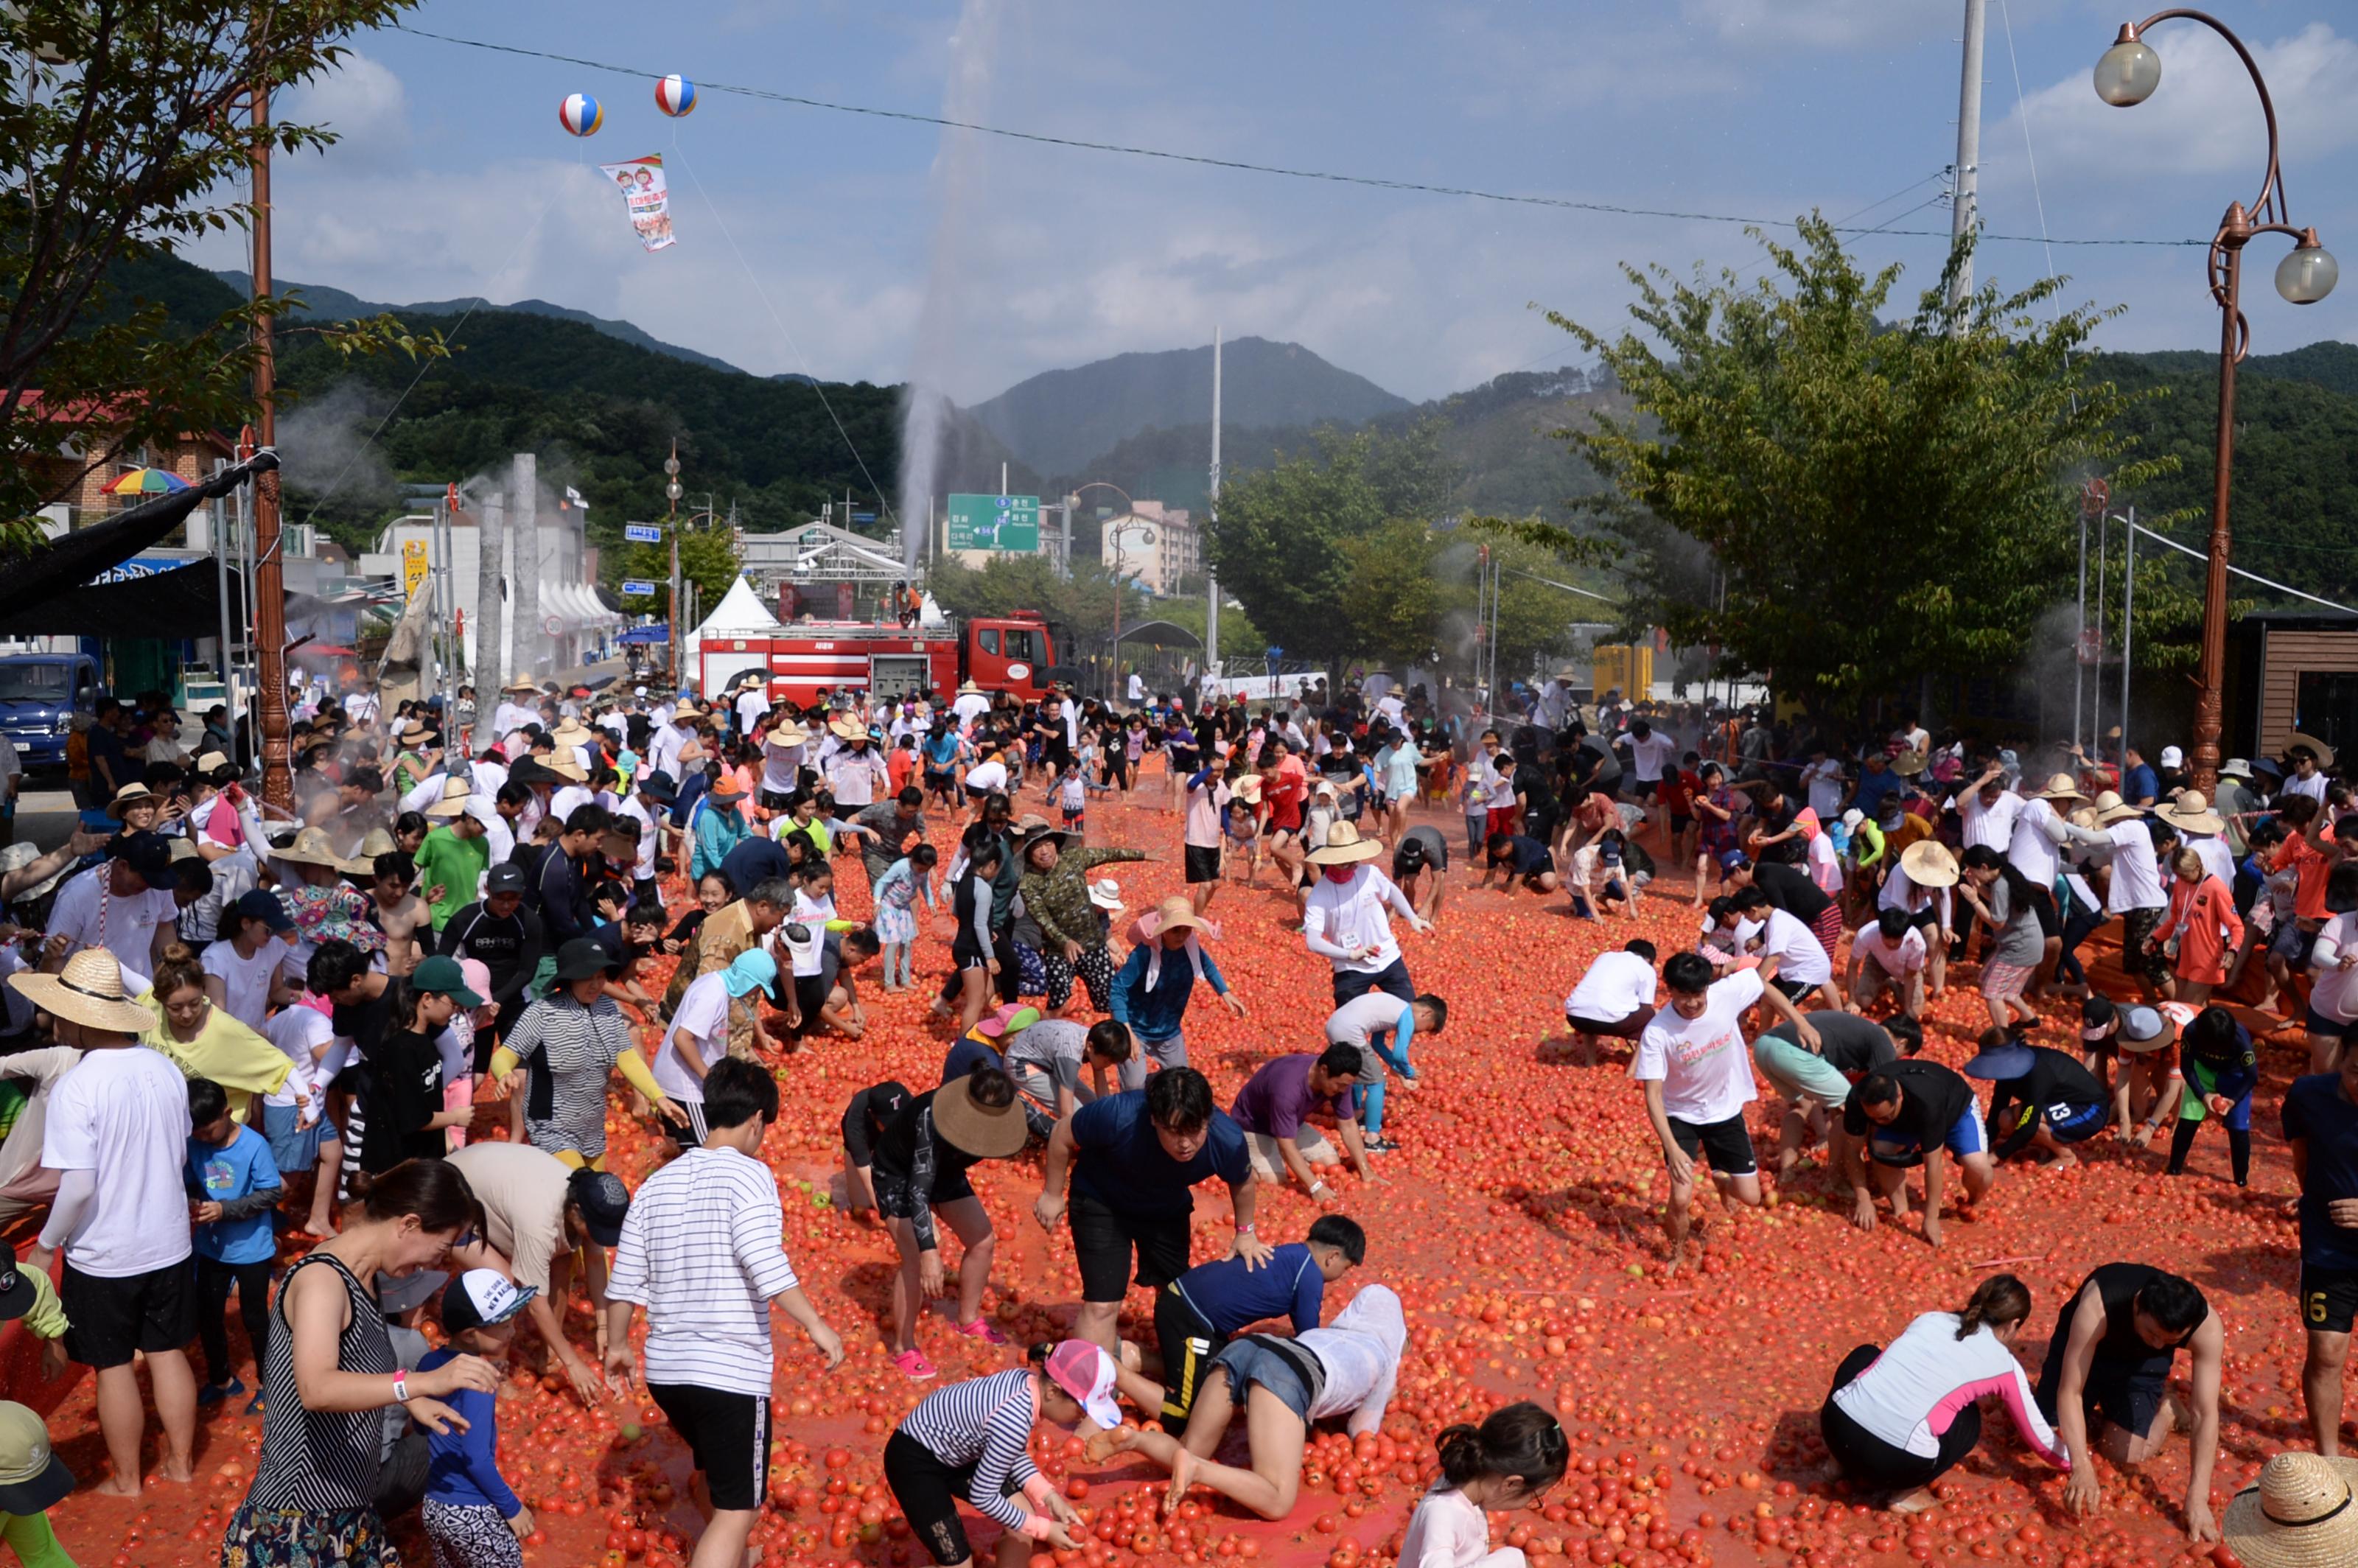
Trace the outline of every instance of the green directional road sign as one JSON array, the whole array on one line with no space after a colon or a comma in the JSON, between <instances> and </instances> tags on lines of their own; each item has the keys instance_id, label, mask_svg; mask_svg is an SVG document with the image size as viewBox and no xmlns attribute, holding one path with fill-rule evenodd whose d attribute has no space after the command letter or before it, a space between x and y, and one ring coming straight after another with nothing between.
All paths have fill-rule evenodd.
<instances>
[{"instance_id":1,"label":"green directional road sign","mask_svg":"<svg viewBox=\"0 0 2358 1568\"><path fill-rule=\"evenodd\" d=\"M1037 553L1040 544L1038 497L951 493L947 499L948 545L951 549L990 550L1011 553Z\"/></svg>"}]
</instances>

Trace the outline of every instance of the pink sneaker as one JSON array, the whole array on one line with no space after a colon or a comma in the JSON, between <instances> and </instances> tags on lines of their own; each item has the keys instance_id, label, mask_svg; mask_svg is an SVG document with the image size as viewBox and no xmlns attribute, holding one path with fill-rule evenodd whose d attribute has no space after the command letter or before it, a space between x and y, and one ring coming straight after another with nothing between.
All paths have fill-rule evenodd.
<instances>
[{"instance_id":1,"label":"pink sneaker","mask_svg":"<svg viewBox=\"0 0 2358 1568\"><path fill-rule=\"evenodd\" d=\"M978 1339L995 1346L1005 1346L1011 1342L1007 1336L986 1319L979 1317L972 1322L955 1325L955 1331L959 1335Z\"/></svg>"},{"instance_id":2,"label":"pink sneaker","mask_svg":"<svg viewBox=\"0 0 2358 1568\"><path fill-rule=\"evenodd\" d=\"M891 1363L894 1368L913 1379L923 1380L936 1377L936 1368L920 1351L913 1347L892 1357Z\"/></svg>"}]
</instances>

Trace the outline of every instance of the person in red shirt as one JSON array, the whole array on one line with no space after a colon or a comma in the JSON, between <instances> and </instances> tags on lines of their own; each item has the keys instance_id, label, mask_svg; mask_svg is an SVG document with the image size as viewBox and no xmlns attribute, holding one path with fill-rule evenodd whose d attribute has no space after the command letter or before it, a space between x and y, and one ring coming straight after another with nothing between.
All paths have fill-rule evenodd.
<instances>
[{"instance_id":1,"label":"person in red shirt","mask_svg":"<svg viewBox=\"0 0 2358 1568\"><path fill-rule=\"evenodd\" d=\"M916 782L919 762L915 736L903 734L896 742L887 758L887 768L890 788L894 795Z\"/></svg>"},{"instance_id":2,"label":"person in red shirt","mask_svg":"<svg viewBox=\"0 0 2358 1568\"><path fill-rule=\"evenodd\" d=\"M1282 739L1271 739L1269 750L1274 760L1265 771L1266 830L1271 857L1282 869L1288 888L1299 886L1305 855L1300 841L1308 791L1307 774L1301 759L1292 754L1290 744Z\"/></svg>"},{"instance_id":3,"label":"person in red shirt","mask_svg":"<svg viewBox=\"0 0 2358 1568\"><path fill-rule=\"evenodd\" d=\"M1703 791L1700 778L1695 770L1701 762L1697 752L1686 752L1678 766L1666 768L1657 791L1657 801L1665 807L1670 831L1671 860L1682 860L1694 850L1688 836L1699 836L1693 805L1694 797Z\"/></svg>"}]
</instances>

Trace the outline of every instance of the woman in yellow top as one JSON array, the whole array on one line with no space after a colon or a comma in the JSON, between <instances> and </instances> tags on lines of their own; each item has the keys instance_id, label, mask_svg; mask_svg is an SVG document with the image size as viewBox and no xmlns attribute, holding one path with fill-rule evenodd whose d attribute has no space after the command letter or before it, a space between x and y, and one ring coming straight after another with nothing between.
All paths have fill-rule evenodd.
<instances>
[{"instance_id":1,"label":"woman in yellow top","mask_svg":"<svg viewBox=\"0 0 2358 1568\"><path fill-rule=\"evenodd\" d=\"M207 991L204 973L195 954L183 945L169 946L143 1004L157 1016L157 1024L141 1034L142 1042L164 1054L189 1078L209 1078L227 1090L233 1119L260 1129L263 1119L252 1097L277 1093L285 1086L296 1064L269 1041L213 1003ZM308 1072L295 1087L299 1104L309 1098L310 1086Z\"/></svg>"}]
</instances>

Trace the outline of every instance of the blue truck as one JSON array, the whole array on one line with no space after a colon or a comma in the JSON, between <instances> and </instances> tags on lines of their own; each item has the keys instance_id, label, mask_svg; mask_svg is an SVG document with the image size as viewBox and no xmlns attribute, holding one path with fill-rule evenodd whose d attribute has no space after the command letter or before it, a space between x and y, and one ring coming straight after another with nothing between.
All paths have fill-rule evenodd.
<instances>
[{"instance_id":1,"label":"blue truck","mask_svg":"<svg viewBox=\"0 0 2358 1568\"><path fill-rule=\"evenodd\" d=\"M101 687L98 662L88 652L0 654L0 728L15 743L25 769L63 767L66 741L73 716L91 716Z\"/></svg>"}]
</instances>

